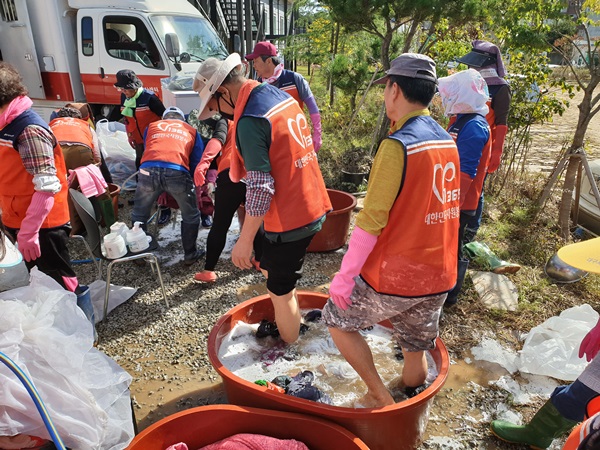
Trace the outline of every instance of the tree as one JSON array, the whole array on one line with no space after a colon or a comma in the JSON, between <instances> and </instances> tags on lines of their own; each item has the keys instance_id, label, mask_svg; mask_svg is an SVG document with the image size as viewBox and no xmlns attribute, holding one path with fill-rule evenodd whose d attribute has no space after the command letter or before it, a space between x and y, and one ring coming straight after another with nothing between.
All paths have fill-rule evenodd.
<instances>
[{"instance_id":1,"label":"tree","mask_svg":"<svg viewBox=\"0 0 600 450\"><path fill-rule=\"evenodd\" d=\"M585 137L590 121L600 110L600 94L594 94L600 82L600 62L598 54L598 46L600 42L591 37L589 28L597 24L591 18L592 14L600 12L598 0L592 0L581 5L577 0L567 2L560 0L513 0L504 4L506 8L498 8L498 33L510 46L526 48L530 51L553 51L560 55L564 64L568 67L574 77L577 88L583 91L583 99L578 106L579 112L578 122L571 141L566 153L567 157L561 160L566 166L566 170L559 214L559 221L563 238L569 239L569 219L576 176L581 164L581 153L585 145ZM541 205L545 202L558 175L565 168L559 160L555 172L549 181L540 200Z\"/></svg>"},{"instance_id":2,"label":"tree","mask_svg":"<svg viewBox=\"0 0 600 450\"><path fill-rule=\"evenodd\" d=\"M395 36L399 34L403 36L403 43L402 54L412 49L415 36L421 33L434 36L437 24L444 18L453 23L477 22L481 16L486 10L484 6L487 0L330 0L321 0L321 3L330 8L330 12L335 21L339 23L349 31L364 31L381 39L381 61L384 70L389 69L391 57L390 48ZM389 128L389 120L384 116L377 131L372 147L387 135Z\"/></svg>"},{"instance_id":3,"label":"tree","mask_svg":"<svg viewBox=\"0 0 600 450\"><path fill-rule=\"evenodd\" d=\"M372 0L368 1L358 0L321 0L322 4L329 7L333 18L350 31L365 31L376 36L381 39L381 61L385 70L389 69L391 57L390 52L390 46L395 35L401 33L404 37L403 53L411 49L415 36L423 30L423 24L428 23L427 34L434 34L437 24L442 18L461 23L477 21L484 9L485 0Z\"/></svg>"}]
</instances>

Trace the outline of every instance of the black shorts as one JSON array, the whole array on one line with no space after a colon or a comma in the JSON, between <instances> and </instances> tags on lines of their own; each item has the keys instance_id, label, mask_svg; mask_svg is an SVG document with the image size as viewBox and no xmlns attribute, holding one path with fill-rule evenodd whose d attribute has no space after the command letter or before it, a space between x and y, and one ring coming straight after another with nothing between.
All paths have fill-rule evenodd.
<instances>
[{"instance_id":1,"label":"black shorts","mask_svg":"<svg viewBox=\"0 0 600 450\"><path fill-rule=\"evenodd\" d=\"M302 277L302 268L307 249L314 235L314 234L296 241L281 243L274 242L266 238L263 239L262 255L260 261L260 267L268 272L267 289L274 294L278 296L284 295L292 291L295 287L297 281Z\"/></svg>"}]
</instances>

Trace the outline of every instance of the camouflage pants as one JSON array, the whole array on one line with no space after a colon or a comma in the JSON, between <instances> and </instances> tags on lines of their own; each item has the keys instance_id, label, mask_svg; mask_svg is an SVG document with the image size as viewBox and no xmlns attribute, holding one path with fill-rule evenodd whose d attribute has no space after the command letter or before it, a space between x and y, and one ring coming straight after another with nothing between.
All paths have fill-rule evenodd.
<instances>
[{"instance_id":1,"label":"camouflage pants","mask_svg":"<svg viewBox=\"0 0 600 450\"><path fill-rule=\"evenodd\" d=\"M357 275L355 279L355 286L351 295L352 305L345 311L339 308L329 299L323 310L322 316L327 326L349 332L361 330L387 319L392 323L394 339L405 351L414 352L433 349L435 345L435 339L438 335L438 328L440 313L447 295L446 293L442 294L415 298L411 298L380 294L367 285L361 277Z\"/></svg>"}]
</instances>

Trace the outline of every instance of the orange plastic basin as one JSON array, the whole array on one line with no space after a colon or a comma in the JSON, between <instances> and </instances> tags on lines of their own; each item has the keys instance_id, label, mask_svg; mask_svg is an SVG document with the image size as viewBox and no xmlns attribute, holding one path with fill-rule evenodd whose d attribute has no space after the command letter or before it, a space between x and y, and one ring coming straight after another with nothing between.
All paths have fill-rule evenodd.
<instances>
[{"instance_id":1,"label":"orange plastic basin","mask_svg":"<svg viewBox=\"0 0 600 450\"><path fill-rule=\"evenodd\" d=\"M127 448L129 450L165 450L168 446L181 442L186 443L190 450L194 450L238 433L250 433L266 435L280 439L295 439L304 443L312 450L370 450L362 441L339 425L317 418L299 414L230 405L211 405L194 408L171 415L150 426L137 435Z\"/></svg>"},{"instance_id":2,"label":"orange plastic basin","mask_svg":"<svg viewBox=\"0 0 600 450\"><path fill-rule=\"evenodd\" d=\"M439 375L426 390L412 398L383 408L373 409L359 409L332 406L274 392L236 376L222 365L218 357L219 348L224 338L239 320L248 323L258 323L262 319L274 320L274 314L270 298L266 294L248 300L233 308L218 320L209 335L208 348L210 361L222 378L229 403L283 411L293 412L316 416L335 422L353 433L364 441L372 450L413 449L417 447L423 436L429 417L429 410L435 395L445 383L449 368L449 359L447 350L441 339L437 339L435 349L430 352L438 368ZM299 304L302 309L322 308L328 299L328 294L298 291ZM389 321L383 321L381 325L391 328ZM330 447L337 450L342 447Z\"/></svg>"},{"instance_id":3,"label":"orange plastic basin","mask_svg":"<svg viewBox=\"0 0 600 450\"><path fill-rule=\"evenodd\" d=\"M327 189L330 200L332 204L333 210L329 212L321 230L314 236L307 250L309 252L324 252L338 249L345 245L348 237L348 233L350 224L351 214L357 203L357 199L351 194L341 191L331 189Z\"/></svg>"}]
</instances>

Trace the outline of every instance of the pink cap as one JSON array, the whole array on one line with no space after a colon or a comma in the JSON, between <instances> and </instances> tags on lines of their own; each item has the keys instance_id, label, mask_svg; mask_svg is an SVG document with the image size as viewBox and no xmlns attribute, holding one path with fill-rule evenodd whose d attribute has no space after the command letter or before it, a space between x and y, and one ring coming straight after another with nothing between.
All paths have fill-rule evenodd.
<instances>
[{"instance_id":1,"label":"pink cap","mask_svg":"<svg viewBox=\"0 0 600 450\"><path fill-rule=\"evenodd\" d=\"M248 60L252 60L260 56L277 56L277 49L274 44L267 41L261 41L256 44L252 53L246 55L245 58Z\"/></svg>"}]
</instances>

